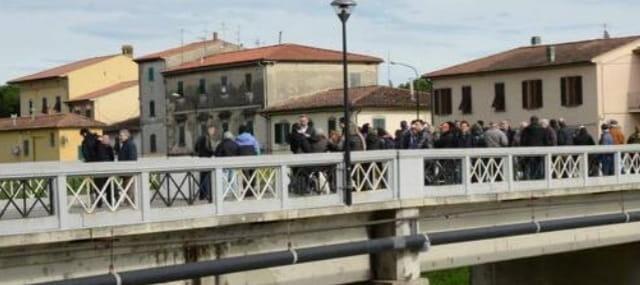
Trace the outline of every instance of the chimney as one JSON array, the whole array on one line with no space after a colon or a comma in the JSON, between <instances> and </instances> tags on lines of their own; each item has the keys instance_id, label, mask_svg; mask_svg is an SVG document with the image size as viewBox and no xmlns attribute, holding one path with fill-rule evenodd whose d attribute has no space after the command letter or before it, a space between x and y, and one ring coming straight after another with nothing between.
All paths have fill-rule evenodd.
<instances>
[{"instance_id":1,"label":"chimney","mask_svg":"<svg viewBox=\"0 0 640 285\"><path fill-rule=\"evenodd\" d=\"M541 44L542 42L541 37L539 36L533 36L531 39L531 46L537 46Z\"/></svg>"},{"instance_id":2,"label":"chimney","mask_svg":"<svg viewBox=\"0 0 640 285\"><path fill-rule=\"evenodd\" d=\"M216 41L219 39L218 34L217 32L213 32L213 40Z\"/></svg>"},{"instance_id":3,"label":"chimney","mask_svg":"<svg viewBox=\"0 0 640 285\"><path fill-rule=\"evenodd\" d=\"M127 45L122 45L121 49L122 51L122 55L129 56L127 57L133 58L133 46L131 45L125 44Z\"/></svg>"},{"instance_id":4,"label":"chimney","mask_svg":"<svg viewBox=\"0 0 640 285\"><path fill-rule=\"evenodd\" d=\"M547 61L550 63L554 63L556 59L556 51L555 46L549 46L548 45L546 54L547 56Z\"/></svg>"}]
</instances>

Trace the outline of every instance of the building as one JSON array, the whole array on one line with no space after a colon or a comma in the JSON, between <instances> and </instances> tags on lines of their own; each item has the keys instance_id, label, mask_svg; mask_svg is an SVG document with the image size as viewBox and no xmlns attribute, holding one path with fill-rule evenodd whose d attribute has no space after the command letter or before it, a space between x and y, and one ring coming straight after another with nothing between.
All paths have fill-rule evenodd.
<instances>
[{"instance_id":1,"label":"building","mask_svg":"<svg viewBox=\"0 0 640 285\"><path fill-rule=\"evenodd\" d=\"M143 133L141 143L143 148L139 148L145 156L154 155L166 155L168 150L166 140L167 136L166 125L167 121L166 114L166 98L167 96L163 71L195 60L200 60L203 56L241 49L240 46L226 42L218 38L218 34L214 32L212 40L201 41L170 49L146 55L135 59L138 64L138 70L140 82L139 86L140 106L141 113L140 116L141 132Z\"/></svg>"},{"instance_id":2,"label":"building","mask_svg":"<svg viewBox=\"0 0 640 285\"><path fill-rule=\"evenodd\" d=\"M132 89L132 81L137 81L138 77L136 64L132 59L134 49L130 46L122 46L122 52L118 54L85 59L12 80L7 83L20 87L20 116L29 117L33 115L67 113L71 112L81 114L93 119L105 120L105 122L112 122L124 120L123 116L138 117L136 89ZM114 102L130 102L129 107L124 104L114 104Z\"/></svg>"},{"instance_id":3,"label":"building","mask_svg":"<svg viewBox=\"0 0 640 285\"><path fill-rule=\"evenodd\" d=\"M342 52L294 44L280 44L276 45L230 52L209 56L201 60L193 61L165 71L167 94L171 94L172 98L168 106L168 138L170 154L174 155L191 153L195 137L202 133L208 123L216 125L220 131L229 130L236 133L240 125L247 125L262 143L271 141L270 122L259 113L264 109L299 96L304 96L331 89L341 87L343 83L342 72ZM382 62L380 58L364 55L348 54L350 86L376 85L378 76L378 64Z\"/></svg>"},{"instance_id":4,"label":"building","mask_svg":"<svg viewBox=\"0 0 640 285\"><path fill-rule=\"evenodd\" d=\"M593 134L598 134L598 125L613 118L622 124L627 135L640 120L640 36L617 38L607 38L574 42L542 45L539 37L533 37L531 46L525 46L450 67L423 75L433 81L435 121L440 122L448 120L461 119L472 121L482 120L487 121L507 119L515 124L522 121L527 121L532 114L544 118L563 118L571 125L586 125Z\"/></svg>"},{"instance_id":5,"label":"building","mask_svg":"<svg viewBox=\"0 0 640 285\"><path fill-rule=\"evenodd\" d=\"M0 159L0 163L41 161L71 161L80 159L80 147L82 140L80 133L81 128L87 128L96 133L100 133L106 125L102 123L83 116L72 113L65 114L41 115L34 115L30 117L20 117L0 119Z\"/></svg>"},{"instance_id":6,"label":"building","mask_svg":"<svg viewBox=\"0 0 640 285\"><path fill-rule=\"evenodd\" d=\"M313 95L294 98L274 105L263 111L270 123L269 128L273 134L270 139L269 145L273 152L289 152L288 138L290 133L291 125L297 121L301 115L308 115L315 128L324 130L328 134L331 130L341 132L339 125L340 118L344 117L343 108L343 88L319 92ZM416 118L417 114L416 110L417 106L416 101L408 90L375 85L349 88L349 96L352 108L352 119L359 127L368 122L373 128L383 128L393 135L403 121L410 121ZM426 92L416 92L420 98L420 118L426 121L430 118L429 106L430 98Z\"/></svg>"}]
</instances>

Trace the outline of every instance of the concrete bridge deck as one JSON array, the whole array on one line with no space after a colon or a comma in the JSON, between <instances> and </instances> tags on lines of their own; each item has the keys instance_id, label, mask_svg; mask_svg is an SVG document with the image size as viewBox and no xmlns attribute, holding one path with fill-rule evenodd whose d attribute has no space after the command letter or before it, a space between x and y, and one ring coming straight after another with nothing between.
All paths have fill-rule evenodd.
<instances>
[{"instance_id":1,"label":"concrete bridge deck","mask_svg":"<svg viewBox=\"0 0 640 285\"><path fill-rule=\"evenodd\" d=\"M341 154L289 155L215 159L153 159L122 163L44 163L0 165L0 248L4 248L0 257L0 272L18 284L25 280L39 281L104 272L104 263L124 269L142 268L154 265L189 262L187 248L206 249L197 259L218 258L289 247L367 239L377 235L370 223L408 213L422 231L432 232L548 219L640 210L640 146L609 146L581 147L388 151L355 153L351 178L354 186L354 205L347 207L342 202ZM429 252L418 255L422 271L434 270L639 241L638 223L631 223L431 247ZM368 257L360 256L339 260L323 274L307 275L308 279L281 275L286 269L260 270L267 278L251 284L297 283L313 280L334 284L370 280L374 270ZM79 272L72 266L57 265L60 261L59 253L50 252L52 244L69 256L93 254L92 266L82 263L86 270ZM210 199L199 200L197 194L205 181L212 190ZM246 282L246 276L233 274L223 278L231 284ZM149 262L149 252L173 254L174 258L155 258ZM614 162L611 171L598 162L603 156ZM50 270L23 280L24 272ZM314 264L294 265L308 274ZM135 249L140 241L148 247L145 254ZM210 279L210 284L223 284L220 277ZM156 244L160 237L166 237L166 244ZM245 242L230 241L243 235ZM337 272L342 272L340 277L326 279Z\"/></svg>"}]
</instances>

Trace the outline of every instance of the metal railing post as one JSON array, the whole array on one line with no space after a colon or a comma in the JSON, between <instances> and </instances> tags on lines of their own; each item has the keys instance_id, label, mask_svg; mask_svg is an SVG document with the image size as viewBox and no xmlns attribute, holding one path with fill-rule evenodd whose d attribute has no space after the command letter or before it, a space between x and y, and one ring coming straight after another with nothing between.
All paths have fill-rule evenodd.
<instances>
[{"instance_id":1,"label":"metal railing post","mask_svg":"<svg viewBox=\"0 0 640 285\"><path fill-rule=\"evenodd\" d=\"M139 202L140 208L142 212L142 220L145 221L149 220L151 213L151 199L152 195L151 193L150 172L143 172L139 174L140 181L138 182L139 188L138 192Z\"/></svg>"},{"instance_id":2,"label":"metal railing post","mask_svg":"<svg viewBox=\"0 0 640 285\"><path fill-rule=\"evenodd\" d=\"M470 190L472 173L471 172L471 159L469 155L465 155L462 162L462 168L461 173L465 190L465 194L469 194Z\"/></svg>"},{"instance_id":3,"label":"metal railing post","mask_svg":"<svg viewBox=\"0 0 640 285\"><path fill-rule=\"evenodd\" d=\"M547 153L545 156L545 175L546 179L547 189L549 189L552 187L553 171L552 153Z\"/></svg>"},{"instance_id":4,"label":"metal railing post","mask_svg":"<svg viewBox=\"0 0 640 285\"><path fill-rule=\"evenodd\" d=\"M62 229L68 229L70 225L69 216L67 189L67 176L64 174L56 176L56 186L54 196L55 201L53 206L58 218L59 228Z\"/></svg>"},{"instance_id":5,"label":"metal railing post","mask_svg":"<svg viewBox=\"0 0 640 285\"><path fill-rule=\"evenodd\" d=\"M288 189L290 182L290 178L288 174L290 168L286 165L281 165L279 169L279 173L276 177L280 180L279 186L281 195L280 200L281 198L281 208L286 210L289 206L289 193Z\"/></svg>"},{"instance_id":6,"label":"metal railing post","mask_svg":"<svg viewBox=\"0 0 640 285\"><path fill-rule=\"evenodd\" d=\"M582 155L582 170L583 182L584 186L587 186L588 185L589 173L589 166L590 168L589 161L589 154L588 152L584 152Z\"/></svg>"},{"instance_id":7,"label":"metal railing post","mask_svg":"<svg viewBox=\"0 0 640 285\"><path fill-rule=\"evenodd\" d=\"M215 171L215 177L214 175L215 182L215 186L211 192L215 192L214 199L215 197L215 204L216 214L219 214L218 215L223 213L224 191L225 191L224 186L223 179L227 179L224 176L225 174L222 168L216 168Z\"/></svg>"},{"instance_id":8,"label":"metal railing post","mask_svg":"<svg viewBox=\"0 0 640 285\"><path fill-rule=\"evenodd\" d=\"M508 190L509 192L513 191L514 177L514 166L513 159L514 159L512 154L508 154L507 158L507 162L505 165L506 170L505 168L506 177L508 185Z\"/></svg>"}]
</instances>

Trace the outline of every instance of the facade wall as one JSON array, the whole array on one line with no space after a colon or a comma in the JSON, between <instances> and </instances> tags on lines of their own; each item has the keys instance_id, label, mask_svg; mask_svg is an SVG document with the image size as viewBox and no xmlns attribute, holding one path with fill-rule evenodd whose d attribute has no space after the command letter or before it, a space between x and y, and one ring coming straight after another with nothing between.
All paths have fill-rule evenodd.
<instances>
[{"instance_id":1,"label":"facade wall","mask_svg":"<svg viewBox=\"0 0 640 285\"><path fill-rule=\"evenodd\" d=\"M79 135L80 128L73 128L71 129L53 129L31 130L23 130L4 132L0 132L0 163L26 162L39 161L73 161L78 159L78 150L83 138ZM24 141L28 142L28 155L25 155L24 146ZM19 154L15 156L13 152L14 148L19 149ZM92 129L93 132L100 133L98 129Z\"/></svg>"},{"instance_id":2,"label":"facade wall","mask_svg":"<svg viewBox=\"0 0 640 285\"><path fill-rule=\"evenodd\" d=\"M584 65L558 68L486 74L482 75L437 79L433 79L434 89L443 88L452 88L452 114L448 116L435 115L436 124L450 120L466 120L470 122L481 120L488 122L502 120L508 120L516 127L521 121L528 121L531 116L535 115L541 118L564 118L569 125L585 125L592 134L597 134L598 125L597 74L595 65ZM567 76L582 76L583 90L583 104L576 107L561 107L561 78ZM543 107L535 110L525 110L522 106L522 81L541 79L543 83ZM495 112L491 106L495 95L494 83L505 83L505 90L506 112ZM471 86L473 106L472 114L464 115L458 108L462 99L462 86Z\"/></svg>"},{"instance_id":3,"label":"facade wall","mask_svg":"<svg viewBox=\"0 0 640 285\"><path fill-rule=\"evenodd\" d=\"M267 88L267 94L269 94L266 105L271 106L282 102L293 97L311 95L318 92L343 87L343 68L341 63L277 63L268 67L267 72L268 81ZM348 69L350 79L350 86L359 86L376 85L378 78L378 64L349 64ZM351 81L352 76L359 77L359 83Z\"/></svg>"},{"instance_id":4,"label":"facade wall","mask_svg":"<svg viewBox=\"0 0 640 285\"><path fill-rule=\"evenodd\" d=\"M20 89L20 116L25 117L30 115L29 110L29 101L33 102L33 114L37 115L42 113L42 98L47 98L49 109L53 108L56 101L56 97L60 97L62 103L61 110L64 114L69 111L64 102L68 100L68 82L66 78L55 78L53 79L26 82L17 84Z\"/></svg>"},{"instance_id":5,"label":"facade wall","mask_svg":"<svg viewBox=\"0 0 640 285\"><path fill-rule=\"evenodd\" d=\"M166 101L167 94L165 87L164 78L162 72L165 68L165 60L158 60L156 61L139 63L139 96L141 132L141 148L140 152L144 155L166 155L167 151L167 142L166 144L167 133L165 125L167 120L166 115L167 108ZM151 142L150 138L153 134L156 138L156 153L151 153ZM155 106L155 116L151 116L150 104L152 101ZM149 72L153 70L153 81L149 80Z\"/></svg>"},{"instance_id":6,"label":"facade wall","mask_svg":"<svg viewBox=\"0 0 640 285\"><path fill-rule=\"evenodd\" d=\"M132 86L132 87L124 89L102 97L95 99L93 103L94 107L93 111L94 119L107 124L112 124L136 117L140 116L140 110L138 100L139 96L138 94L139 90L138 86Z\"/></svg>"},{"instance_id":7,"label":"facade wall","mask_svg":"<svg viewBox=\"0 0 640 285\"><path fill-rule=\"evenodd\" d=\"M598 95L599 106L598 111L599 118L602 123L615 118L622 125L625 136L633 132L634 126L640 125L640 114L629 113L629 109L639 109L634 107L640 106L640 55L632 53L632 50L640 45L640 41L615 50L599 57L593 60L598 64L597 71L597 75L599 84Z\"/></svg>"},{"instance_id":8,"label":"facade wall","mask_svg":"<svg viewBox=\"0 0 640 285\"><path fill-rule=\"evenodd\" d=\"M68 75L69 85L69 99L73 99L84 94L111 86L120 82L138 80L137 66L130 57L124 55L120 55L69 73Z\"/></svg>"}]
</instances>

